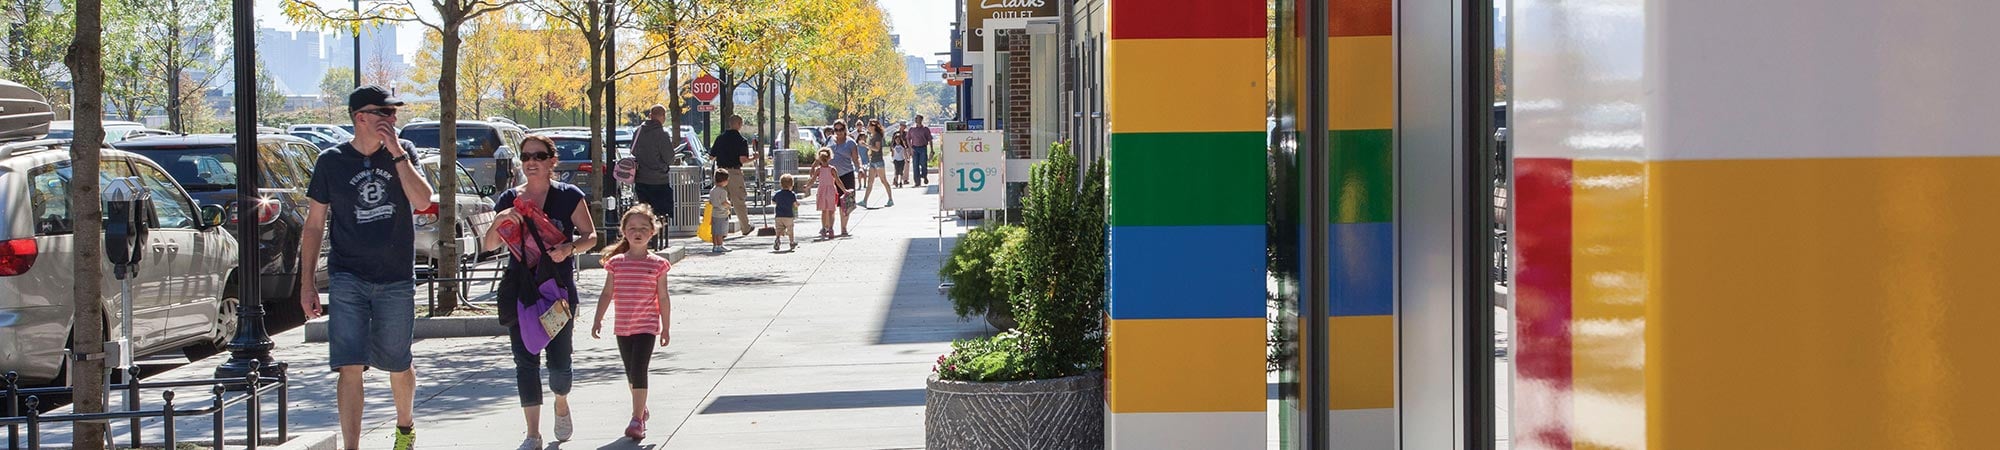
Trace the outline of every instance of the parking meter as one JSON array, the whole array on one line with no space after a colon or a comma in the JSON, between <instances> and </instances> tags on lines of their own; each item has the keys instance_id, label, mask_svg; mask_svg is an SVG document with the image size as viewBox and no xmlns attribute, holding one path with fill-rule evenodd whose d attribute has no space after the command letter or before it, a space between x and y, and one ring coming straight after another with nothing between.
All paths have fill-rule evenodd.
<instances>
[{"instance_id":1,"label":"parking meter","mask_svg":"<svg viewBox=\"0 0 2000 450\"><path fill-rule=\"evenodd\" d=\"M105 212L104 231L104 251L113 268L115 277L121 281L121 334L115 342L106 342L106 350L116 357L119 367L129 368L125 372L129 380L132 373L133 361L131 338L133 331L133 299L130 292L130 278L136 275L138 263L142 260L148 233L147 219L152 214L150 196L136 176L109 180L104 187Z\"/></svg>"},{"instance_id":2,"label":"parking meter","mask_svg":"<svg viewBox=\"0 0 2000 450\"><path fill-rule=\"evenodd\" d=\"M115 278L123 280L135 274L137 265L143 258L143 249L146 244L148 228L145 220L150 214L150 197L135 176L111 180L104 188L104 194L106 218L104 222L104 251L113 267Z\"/></svg>"}]
</instances>

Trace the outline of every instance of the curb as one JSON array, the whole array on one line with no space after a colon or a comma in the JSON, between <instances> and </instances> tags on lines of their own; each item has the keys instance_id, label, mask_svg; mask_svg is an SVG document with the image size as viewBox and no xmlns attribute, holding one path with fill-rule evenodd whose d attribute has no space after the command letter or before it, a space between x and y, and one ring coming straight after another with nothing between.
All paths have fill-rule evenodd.
<instances>
[{"instance_id":1,"label":"curb","mask_svg":"<svg viewBox=\"0 0 2000 450\"><path fill-rule=\"evenodd\" d=\"M277 450L338 450L337 432L308 432L306 433L295 433L289 442L273 448Z\"/></svg>"}]
</instances>

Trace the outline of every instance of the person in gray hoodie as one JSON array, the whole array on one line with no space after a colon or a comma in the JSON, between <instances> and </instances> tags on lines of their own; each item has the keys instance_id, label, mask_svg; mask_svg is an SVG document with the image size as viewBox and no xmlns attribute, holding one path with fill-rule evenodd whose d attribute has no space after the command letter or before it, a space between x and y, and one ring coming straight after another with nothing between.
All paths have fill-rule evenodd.
<instances>
[{"instance_id":1,"label":"person in gray hoodie","mask_svg":"<svg viewBox=\"0 0 2000 450\"><path fill-rule=\"evenodd\" d=\"M648 119L639 126L633 138L633 152L638 164L634 177L634 192L640 201L649 205L664 222L674 214L674 192L668 172L674 163L675 142L664 126L667 110L665 106L655 105L646 112ZM664 244L666 233L659 233L660 239Z\"/></svg>"}]
</instances>

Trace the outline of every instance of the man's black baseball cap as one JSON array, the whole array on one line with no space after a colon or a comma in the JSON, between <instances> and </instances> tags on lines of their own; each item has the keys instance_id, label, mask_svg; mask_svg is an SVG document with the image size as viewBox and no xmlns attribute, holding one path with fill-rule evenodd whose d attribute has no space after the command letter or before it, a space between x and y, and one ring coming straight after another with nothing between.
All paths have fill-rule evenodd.
<instances>
[{"instance_id":1,"label":"man's black baseball cap","mask_svg":"<svg viewBox=\"0 0 2000 450\"><path fill-rule=\"evenodd\" d=\"M369 106L403 106L404 102L396 98L385 88L374 85L366 85L356 89L349 95L349 112L353 113Z\"/></svg>"}]
</instances>

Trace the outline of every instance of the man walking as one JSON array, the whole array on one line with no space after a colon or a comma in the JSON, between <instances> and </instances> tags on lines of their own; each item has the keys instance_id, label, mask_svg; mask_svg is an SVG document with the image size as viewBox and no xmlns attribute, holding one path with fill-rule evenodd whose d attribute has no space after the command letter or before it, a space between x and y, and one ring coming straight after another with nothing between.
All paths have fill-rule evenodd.
<instances>
[{"instance_id":1,"label":"man walking","mask_svg":"<svg viewBox=\"0 0 2000 450\"><path fill-rule=\"evenodd\" d=\"M913 166L916 186L923 186L928 183L928 148L932 142L933 136L931 130L925 124L925 117L917 114L914 119L915 125L906 136L912 152Z\"/></svg>"},{"instance_id":2,"label":"man walking","mask_svg":"<svg viewBox=\"0 0 2000 450\"><path fill-rule=\"evenodd\" d=\"M308 319L329 314L329 365L338 373L337 404L343 449L358 449L363 405L362 373L369 367L389 372L397 419L394 449L407 450L414 446L412 406L416 380L411 352L414 310L414 252L413 213L418 210L432 210L432 190L416 169L412 147L397 138L394 126L401 102L379 86L361 86L349 95L349 112L356 129L353 140L323 152L315 165L307 195L311 199L301 241L301 255L319 255L323 237L332 246L327 258L331 284L328 305L323 312L313 279L315 258L301 258L300 301Z\"/></svg>"},{"instance_id":3,"label":"man walking","mask_svg":"<svg viewBox=\"0 0 2000 450\"><path fill-rule=\"evenodd\" d=\"M667 111L664 105L654 105L647 113L648 119L640 125L634 136L633 145L634 156L638 163L634 176L634 192L640 201L649 205L658 216L665 220L673 215L674 207L673 190L669 174L674 158L673 152L677 145L664 127ZM656 233L660 242L665 242L668 233Z\"/></svg>"},{"instance_id":4,"label":"man walking","mask_svg":"<svg viewBox=\"0 0 2000 450\"><path fill-rule=\"evenodd\" d=\"M739 133L744 119L739 115L731 115L725 122L725 131L716 137L710 146L710 155L714 160L719 172L728 172L736 182L723 186L717 185L726 191L728 199L737 216L741 234L746 236L753 232L748 219L745 185L748 179L742 171L743 165L754 160L749 152L749 142ZM716 211L718 217L727 217ZM722 193L711 192L711 196ZM718 242L722 236L717 236Z\"/></svg>"}]
</instances>

